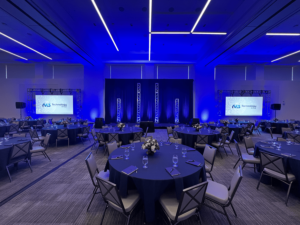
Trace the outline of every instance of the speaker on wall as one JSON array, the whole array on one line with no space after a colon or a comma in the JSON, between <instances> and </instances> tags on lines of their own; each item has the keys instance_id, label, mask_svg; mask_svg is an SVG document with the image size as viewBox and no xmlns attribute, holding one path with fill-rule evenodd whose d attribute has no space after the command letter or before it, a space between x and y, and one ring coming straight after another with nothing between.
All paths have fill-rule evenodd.
<instances>
[{"instance_id":1,"label":"speaker on wall","mask_svg":"<svg viewBox=\"0 0 300 225\"><path fill-rule=\"evenodd\" d=\"M26 108L26 103L22 102L16 102L16 107L17 109L21 109Z\"/></svg>"},{"instance_id":2,"label":"speaker on wall","mask_svg":"<svg viewBox=\"0 0 300 225\"><path fill-rule=\"evenodd\" d=\"M281 104L271 104L271 109L274 110L281 110Z\"/></svg>"}]
</instances>

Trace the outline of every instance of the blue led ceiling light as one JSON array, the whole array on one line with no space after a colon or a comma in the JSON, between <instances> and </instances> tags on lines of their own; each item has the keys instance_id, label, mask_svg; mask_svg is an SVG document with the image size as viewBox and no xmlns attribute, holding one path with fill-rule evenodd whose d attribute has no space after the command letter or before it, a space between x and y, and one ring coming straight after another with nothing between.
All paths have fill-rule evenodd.
<instances>
[{"instance_id":1,"label":"blue led ceiling light","mask_svg":"<svg viewBox=\"0 0 300 225\"><path fill-rule=\"evenodd\" d=\"M5 34L1 32L0 31L0 35L1 35L19 44L37 53L51 60L53 59L45 55L30 47L20 42Z\"/></svg>"}]
</instances>

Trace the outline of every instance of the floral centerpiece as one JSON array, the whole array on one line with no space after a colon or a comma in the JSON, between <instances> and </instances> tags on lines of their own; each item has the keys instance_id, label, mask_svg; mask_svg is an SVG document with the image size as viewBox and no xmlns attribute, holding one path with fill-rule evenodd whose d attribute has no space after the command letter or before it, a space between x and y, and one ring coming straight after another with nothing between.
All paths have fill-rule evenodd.
<instances>
[{"instance_id":1,"label":"floral centerpiece","mask_svg":"<svg viewBox=\"0 0 300 225\"><path fill-rule=\"evenodd\" d=\"M224 126L227 126L229 122L226 120L223 121Z\"/></svg>"},{"instance_id":2,"label":"floral centerpiece","mask_svg":"<svg viewBox=\"0 0 300 225\"><path fill-rule=\"evenodd\" d=\"M152 155L157 151L155 150L159 150L160 149L158 141L154 139L147 139L142 146L142 149L147 149L147 155Z\"/></svg>"},{"instance_id":3,"label":"floral centerpiece","mask_svg":"<svg viewBox=\"0 0 300 225\"><path fill-rule=\"evenodd\" d=\"M121 129L119 130L121 131L125 126L125 124L124 123L120 123L116 126Z\"/></svg>"},{"instance_id":4,"label":"floral centerpiece","mask_svg":"<svg viewBox=\"0 0 300 225\"><path fill-rule=\"evenodd\" d=\"M196 131L198 131L203 127L199 124L194 124L193 127L194 129L195 127Z\"/></svg>"},{"instance_id":5,"label":"floral centerpiece","mask_svg":"<svg viewBox=\"0 0 300 225\"><path fill-rule=\"evenodd\" d=\"M24 120L29 120L33 117L30 116L28 116L24 118L26 119Z\"/></svg>"},{"instance_id":6,"label":"floral centerpiece","mask_svg":"<svg viewBox=\"0 0 300 225\"><path fill-rule=\"evenodd\" d=\"M64 125L64 127L67 127L68 121L64 120L61 122L61 125Z\"/></svg>"}]
</instances>

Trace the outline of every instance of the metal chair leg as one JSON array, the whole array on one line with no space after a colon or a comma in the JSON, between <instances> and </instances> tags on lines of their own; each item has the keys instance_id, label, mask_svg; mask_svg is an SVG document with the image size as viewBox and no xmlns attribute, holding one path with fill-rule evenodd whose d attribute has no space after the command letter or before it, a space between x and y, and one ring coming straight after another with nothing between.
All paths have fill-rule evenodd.
<instances>
[{"instance_id":1,"label":"metal chair leg","mask_svg":"<svg viewBox=\"0 0 300 225\"><path fill-rule=\"evenodd\" d=\"M46 155L50 162L51 162L51 160L49 156L48 156L46 152L43 153Z\"/></svg>"},{"instance_id":2,"label":"metal chair leg","mask_svg":"<svg viewBox=\"0 0 300 225\"><path fill-rule=\"evenodd\" d=\"M214 180L211 173L212 172L208 172L210 176L210 177L212 180L213 182Z\"/></svg>"},{"instance_id":3,"label":"metal chair leg","mask_svg":"<svg viewBox=\"0 0 300 225\"><path fill-rule=\"evenodd\" d=\"M242 169L245 167L246 163L244 161L243 164Z\"/></svg>"},{"instance_id":4,"label":"metal chair leg","mask_svg":"<svg viewBox=\"0 0 300 225\"><path fill-rule=\"evenodd\" d=\"M127 225L129 225L131 214L129 214L129 216L127 218Z\"/></svg>"},{"instance_id":5,"label":"metal chair leg","mask_svg":"<svg viewBox=\"0 0 300 225\"><path fill-rule=\"evenodd\" d=\"M233 168L235 169L236 166L240 160L240 157L236 163Z\"/></svg>"},{"instance_id":6,"label":"metal chair leg","mask_svg":"<svg viewBox=\"0 0 300 225\"><path fill-rule=\"evenodd\" d=\"M228 221L230 225L231 225L231 222L229 218L225 208L223 206L224 213L227 218Z\"/></svg>"},{"instance_id":7,"label":"metal chair leg","mask_svg":"<svg viewBox=\"0 0 300 225\"><path fill-rule=\"evenodd\" d=\"M98 187L95 187L93 191L93 196L91 200L87 209L87 211L88 211L95 196L97 191Z\"/></svg>"},{"instance_id":8,"label":"metal chair leg","mask_svg":"<svg viewBox=\"0 0 300 225\"><path fill-rule=\"evenodd\" d=\"M10 180L11 183L12 181L12 180L8 167L6 165L6 169Z\"/></svg>"},{"instance_id":9,"label":"metal chair leg","mask_svg":"<svg viewBox=\"0 0 300 225\"><path fill-rule=\"evenodd\" d=\"M258 190L261 180L263 174L263 170L261 173L261 175L257 186L257 190Z\"/></svg>"},{"instance_id":10,"label":"metal chair leg","mask_svg":"<svg viewBox=\"0 0 300 225\"><path fill-rule=\"evenodd\" d=\"M235 210L231 202L231 206L236 217L237 217L236 211Z\"/></svg>"},{"instance_id":11,"label":"metal chair leg","mask_svg":"<svg viewBox=\"0 0 300 225\"><path fill-rule=\"evenodd\" d=\"M286 203L285 201L286 207L288 202L290 191L293 181L291 182L290 182L287 194Z\"/></svg>"},{"instance_id":12,"label":"metal chair leg","mask_svg":"<svg viewBox=\"0 0 300 225\"><path fill-rule=\"evenodd\" d=\"M33 172L29 161L27 159L26 161L28 164L31 171L32 172Z\"/></svg>"},{"instance_id":13,"label":"metal chair leg","mask_svg":"<svg viewBox=\"0 0 300 225\"><path fill-rule=\"evenodd\" d=\"M101 221L100 225L104 224L103 223L104 218L106 211L108 207L108 202L105 207L105 208Z\"/></svg>"}]
</instances>

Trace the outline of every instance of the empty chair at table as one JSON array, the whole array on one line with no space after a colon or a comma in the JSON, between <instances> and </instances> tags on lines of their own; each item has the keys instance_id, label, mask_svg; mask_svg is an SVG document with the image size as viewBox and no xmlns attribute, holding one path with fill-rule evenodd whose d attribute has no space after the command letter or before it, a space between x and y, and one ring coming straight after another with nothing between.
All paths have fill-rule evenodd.
<instances>
[{"instance_id":1,"label":"empty chair at table","mask_svg":"<svg viewBox=\"0 0 300 225\"><path fill-rule=\"evenodd\" d=\"M35 142L36 143L42 143L40 142L44 141L45 137L43 136L39 136L36 130L32 128L28 130L30 131L29 132L33 146Z\"/></svg>"},{"instance_id":2,"label":"empty chair at table","mask_svg":"<svg viewBox=\"0 0 300 225\"><path fill-rule=\"evenodd\" d=\"M57 132L56 147L57 149L57 142L61 140L68 140L68 148L69 146L69 140L68 133L68 129L58 129Z\"/></svg>"},{"instance_id":3,"label":"empty chair at table","mask_svg":"<svg viewBox=\"0 0 300 225\"><path fill-rule=\"evenodd\" d=\"M247 134L247 127L242 127L240 133L239 132L238 136L240 142Z\"/></svg>"},{"instance_id":4,"label":"empty chair at table","mask_svg":"<svg viewBox=\"0 0 300 225\"><path fill-rule=\"evenodd\" d=\"M90 131L90 127L88 125L87 127L83 127L82 129L82 133L77 134L77 136L81 139L79 140L83 141L83 139L87 139L87 137L90 141L89 135Z\"/></svg>"},{"instance_id":5,"label":"empty chair at table","mask_svg":"<svg viewBox=\"0 0 300 225\"><path fill-rule=\"evenodd\" d=\"M221 141L217 142L212 142L212 143L211 145L217 148L217 149L220 154L220 155L222 159L222 153L221 155L220 149L223 148L225 153L226 153L227 156L227 154L226 150L224 146L224 145L228 136L228 134L222 134L222 138Z\"/></svg>"},{"instance_id":6,"label":"empty chair at table","mask_svg":"<svg viewBox=\"0 0 300 225\"><path fill-rule=\"evenodd\" d=\"M160 204L164 212L171 224L177 224L183 221L188 219L193 216L196 216L201 222L201 218L199 212L200 207L203 205L206 191L208 183L207 181L203 182L188 188L183 189L179 202L176 197L176 193L171 191L163 193L159 199Z\"/></svg>"},{"instance_id":7,"label":"empty chair at table","mask_svg":"<svg viewBox=\"0 0 300 225\"><path fill-rule=\"evenodd\" d=\"M214 180L211 173L212 172L215 159L217 149L207 144L206 145L204 149L203 156L205 160L205 167L206 173L208 173L209 174L211 179L214 181Z\"/></svg>"},{"instance_id":8,"label":"empty chair at table","mask_svg":"<svg viewBox=\"0 0 300 225\"><path fill-rule=\"evenodd\" d=\"M117 133L109 133L108 136L108 143L116 142L119 148L122 144L122 141L119 141L119 134Z\"/></svg>"},{"instance_id":9,"label":"empty chair at table","mask_svg":"<svg viewBox=\"0 0 300 225\"><path fill-rule=\"evenodd\" d=\"M177 131L174 131L173 129L173 137L170 138L170 142L173 143L182 144L182 140L183 139L179 138Z\"/></svg>"},{"instance_id":10,"label":"empty chair at table","mask_svg":"<svg viewBox=\"0 0 300 225\"><path fill-rule=\"evenodd\" d=\"M237 215L234 208L232 204L233 199L241 181L243 177L241 165L235 171L231 180L229 188L228 189L225 185L212 181L208 180L208 184L205 196L205 200L204 205L205 205L210 208L215 210L220 213L221 213L226 216L229 223L230 224L232 223L231 222L226 211L226 207L231 206L234 213L237 218ZM220 211L209 204L206 204L206 200L214 203L222 208L224 212Z\"/></svg>"},{"instance_id":11,"label":"empty chair at table","mask_svg":"<svg viewBox=\"0 0 300 225\"><path fill-rule=\"evenodd\" d=\"M25 121L21 122L21 124L20 129L26 131L24 130L28 130L30 127L28 121Z\"/></svg>"},{"instance_id":12,"label":"empty chair at table","mask_svg":"<svg viewBox=\"0 0 300 225\"><path fill-rule=\"evenodd\" d=\"M87 209L87 211L88 211L93 200L96 194L99 194L98 190L98 188L100 192L100 189L99 185L96 179L96 176L108 181L109 179L109 170L106 172L103 171L103 170L99 172L95 159L92 153L91 151L85 160L90 176L92 183L94 187L93 194L93 196L91 200Z\"/></svg>"},{"instance_id":13,"label":"empty chair at table","mask_svg":"<svg viewBox=\"0 0 300 225\"><path fill-rule=\"evenodd\" d=\"M117 149L118 147L117 143L115 141L111 143L109 143L107 144L108 154L110 155L113 151Z\"/></svg>"},{"instance_id":14,"label":"empty chair at table","mask_svg":"<svg viewBox=\"0 0 300 225\"><path fill-rule=\"evenodd\" d=\"M257 134L261 135L260 128L261 130L261 122L259 122L257 126L254 126L252 134L253 133L254 133L255 130Z\"/></svg>"},{"instance_id":15,"label":"empty chair at table","mask_svg":"<svg viewBox=\"0 0 300 225\"><path fill-rule=\"evenodd\" d=\"M11 136L12 135L14 137L18 137L20 136L19 129L19 125L17 124L12 123L12 125L11 123L8 131L7 134ZM26 137L25 136L25 133L24 132L22 136Z\"/></svg>"},{"instance_id":16,"label":"empty chair at table","mask_svg":"<svg viewBox=\"0 0 300 225\"><path fill-rule=\"evenodd\" d=\"M298 134L287 133L287 140L294 141L292 142L300 143L300 135Z\"/></svg>"},{"instance_id":17,"label":"empty chair at table","mask_svg":"<svg viewBox=\"0 0 300 225\"><path fill-rule=\"evenodd\" d=\"M245 137L244 140L246 150L249 155L253 155L254 153L254 146L255 148L253 141L251 137Z\"/></svg>"},{"instance_id":18,"label":"empty chair at table","mask_svg":"<svg viewBox=\"0 0 300 225\"><path fill-rule=\"evenodd\" d=\"M96 132L97 140L99 144L97 148L96 153L97 154L99 147L103 146L104 147L104 151L106 151L106 144L109 142L105 141L105 139L102 133L98 132Z\"/></svg>"},{"instance_id":19,"label":"empty chair at table","mask_svg":"<svg viewBox=\"0 0 300 225\"><path fill-rule=\"evenodd\" d=\"M7 161L6 169L11 183L12 179L9 170L9 166L14 164L17 165L18 163L23 161L27 163L32 173L32 169L29 161L30 155L30 149L31 143L30 141L28 142L22 143L12 146L10 153L8 163Z\"/></svg>"},{"instance_id":20,"label":"empty chair at table","mask_svg":"<svg viewBox=\"0 0 300 225\"><path fill-rule=\"evenodd\" d=\"M277 179L286 184L289 185L289 186L285 203L287 205L291 187L293 183L296 179L295 175L287 171L285 166L284 165L283 157L269 153L261 151L260 150L261 166L261 170L262 170L260 178L257 187L258 190L261 180L262 176L264 175Z\"/></svg>"},{"instance_id":21,"label":"empty chair at table","mask_svg":"<svg viewBox=\"0 0 300 225\"><path fill-rule=\"evenodd\" d=\"M141 139L143 135L143 132L137 132L133 134L133 140L129 140L130 143L136 143L141 142Z\"/></svg>"},{"instance_id":22,"label":"empty chair at table","mask_svg":"<svg viewBox=\"0 0 300 225\"><path fill-rule=\"evenodd\" d=\"M229 127L225 126L221 128L221 134L229 134Z\"/></svg>"},{"instance_id":23,"label":"empty chair at table","mask_svg":"<svg viewBox=\"0 0 300 225\"><path fill-rule=\"evenodd\" d=\"M168 140L166 141L169 141L172 136L173 138L173 131L172 127L167 127ZM171 136L170 137L170 135L171 135Z\"/></svg>"},{"instance_id":24,"label":"empty chair at table","mask_svg":"<svg viewBox=\"0 0 300 225\"><path fill-rule=\"evenodd\" d=\"M51 134L46 134L45 138L44 136L44 141L38 146L33 146L31 151L30 149L30 153L32 154L37 153L42 153L50 162L51 160L47 153L46 152L47 149L49 144L49 141Z\"/></svg>"},{"instance_id":25,"label":"empty chair at table","mask_svg":"<svg viewBox=\"0 0 300 225\"><path fill-rule=\"evenodd\" d=\"M199 148L204 149L208 143L208 135L197 135L197 139L195 143L194 142L194 147L195 149Z\"/></svg>"},{"instance_id":26,"label":"empty chair at table","mask_svg":"<svg viewBox=\"0 0 300 225\"><path fill-rule=\"evenodd\" d=\"M42 129L44 125L44 119L41 119L36 121L37 123L38 124L32 126L36 129Z\"/></svg>"},{"instance_id":27,"label":"empty chair at table","mask_svg":"<svg viewBox=\"0 0 300 225\"><path fill-rule=\"evenodd\" d=\"M224 144L224 147L227 147L225 146L229 147L229 148L233 155L233 152L230 146L230 144L233 138L234 132L234 130L232 130L229 136L226 140Z\"/></svg>"},{"instance_id":28,"label":"empty chair at table","mask_svg":"<svg viewBox=\"0 0 300 225\"><path fill-rule=\"evenodd\" d=\"M289 132L293 130L291 128L287 128L283 127L281 128L282 130L282 134L284 134L284 132Z\"/></svg>"},{"instance_id":29,"label":"empty chair at table","mask_svg":"<svg viewBox=\"0 0 300 225\"><path fill-rule=\"evenodd\" d=\"M122 198L119 193L119 191L117 188L116 184L101 178L98 176L96 176L97 181L100 188L101 194L106 204L104 212L102 216L102 217L100 225L102 225L105 215L106 211L109 206L119 212L123 214L127 219L127 225L129 225L130 220L132 213L138 204L140 200L140 198L139 193L135 190L129 190L126 198Z\"/></svg>"},{"instance_id":30,"label":"empty chair at table","mask_svg":"<svg viewBox=\"0 0 300 225\"><path fill-rule=\"evenodd\" d=\"M235 140L234 139L236 149L239 157L238 161L236 163L233 168L237 167L236 166L240 161L243 162L242 170L244 168L246 164L253 164L254 166L254 173L256 168L256 164L260 164L260 159L258 158L256 158L252 155L246 154L242 154L237 141Z\"/></svg>"},{"instance_id":31,"label":"empty chair at table","mask_svg":"<svg viewBox=\"0 0 300 225\"><path fill-rule=\"evenodd\" d=\"M146 128L146 132L144 136L145 137L141 137L141 142L144 142L148 139L152 139L153 137L152 136L148 136L148 127Z\"/></svg>"},{"instance_id":32,"label":"empty chair at table","mask_svg":"<svg viewBox=\"0 0 300 225\"><path fill-rule=\"evenodd\" d=\"M91 132L93 139L94 143L93 144L91 147L91 149L98 143L98 139L94 128L90 130L92 131Z\"/></svg>"},{"instance_id":33,"label":"empty chair at table","mask_svg":"<svg viewBox=\"0 0 300 225\"><path fill-rule=\"evenodd\" d=\"M270 122L267 122L265 128L265 130L269 131L272 139L273 139L273 130L277 127L272 127Z\"/></svg>"}]
</instances>

